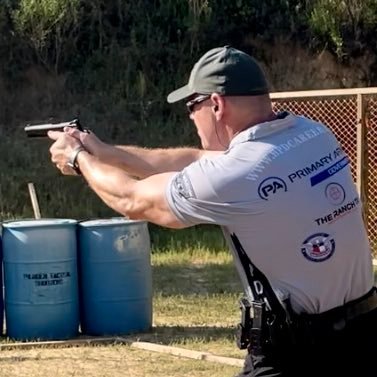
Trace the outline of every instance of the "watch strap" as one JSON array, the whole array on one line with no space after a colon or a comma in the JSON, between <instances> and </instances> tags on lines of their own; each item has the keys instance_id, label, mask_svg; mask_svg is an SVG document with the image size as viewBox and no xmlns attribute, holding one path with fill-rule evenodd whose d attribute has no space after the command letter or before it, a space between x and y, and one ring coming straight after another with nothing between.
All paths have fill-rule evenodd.
<instances>
[{"instance_id":1,"label":"watch strap","mask_svg":"<svg viewBox=\"0 0 377 377\"><path fill-rule=\"evenodd\" d=\"M81 145L75 148L71 154L69 161L67 163L68 166L74 170L77 175L81 175L81 171L80 170L77 162L77 158L80 152L85 151L87 150Z\"/></svg>"}]
</instances>

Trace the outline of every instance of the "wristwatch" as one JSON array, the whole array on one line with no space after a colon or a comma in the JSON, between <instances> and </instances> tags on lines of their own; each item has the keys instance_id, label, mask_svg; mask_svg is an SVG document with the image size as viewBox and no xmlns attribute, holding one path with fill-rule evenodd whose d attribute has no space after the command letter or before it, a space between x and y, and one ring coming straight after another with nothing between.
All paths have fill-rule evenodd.
<instances>
[{"instance_id":1,"label":"wristwatch","mask_svg":"<svg viewBox=\"0 0 377 377\"><path fill-rule=\"evenodd\" d=\"M77 160L78 154L83 151L87 151L86 150L82 145L78 145L73 151L68 162L67 161L67 165L75 171L77 175L81 175L81 172L78 165Z\"/></svg>"}]
</instances>

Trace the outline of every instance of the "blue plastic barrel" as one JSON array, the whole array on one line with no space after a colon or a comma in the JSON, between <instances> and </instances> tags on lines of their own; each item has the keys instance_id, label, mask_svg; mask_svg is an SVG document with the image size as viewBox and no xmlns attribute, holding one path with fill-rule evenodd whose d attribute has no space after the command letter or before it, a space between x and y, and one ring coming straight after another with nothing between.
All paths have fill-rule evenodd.
<instances>
[{"instance_id":1,"label":"blue plastic barrel","mask_svg":"<svg viewBox=\"0 0 377 377\"><path fill-rule=\"evenodd\" d=\"M142 221L133 221L122 218L112 218L108 219L83 221L79 223L79 263L81 314L81 332L88 335L119 335L145 331L151 328L152 322L152 278L150 258L150 240L147 223Z\"/></svg>"},{"instance_id":2,"label":"blue plastic barrel","mask_svg":"<svg viewBox=\"0 0 377 377\"><path fill-rule=\"evenodd\" d=\"M3 224L4 287L5 321L7 335L11 338L19 340L29 340L38 339L42 340L61 339L67 339L78 335L79 323L78 281L77 270L77 221L69 219L44 219L40 220L32 220L12 221Z\"/></svg>"}]
</instances>

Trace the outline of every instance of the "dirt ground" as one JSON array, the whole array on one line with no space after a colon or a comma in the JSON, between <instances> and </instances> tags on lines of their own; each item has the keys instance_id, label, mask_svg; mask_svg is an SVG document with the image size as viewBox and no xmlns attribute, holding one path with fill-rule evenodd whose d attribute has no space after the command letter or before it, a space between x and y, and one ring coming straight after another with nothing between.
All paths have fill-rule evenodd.
<instances>
[{"instance_id":1,"label":"dirt ground","mask_svg":"<svg viewBox=\"0 0 377 377\"><path fill-rule=\"evenodd\" d=\"M229 377L233 376L238 372L239 368L206 361L190 360L153 352L133 349L126 345L108 345L104 346L88 346L65 348L41 348L26 350L1 350L0 355L0 377L85 377L164 377L187 376L197 377L220 376Z\"/></svg>"}]
</instances>

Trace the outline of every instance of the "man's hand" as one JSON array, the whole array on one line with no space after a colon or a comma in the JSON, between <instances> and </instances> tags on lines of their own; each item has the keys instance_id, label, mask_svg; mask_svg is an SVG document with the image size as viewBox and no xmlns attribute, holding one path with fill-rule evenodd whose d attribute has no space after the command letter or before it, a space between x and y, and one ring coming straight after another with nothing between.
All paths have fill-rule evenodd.
<instances>
[{"instance_id":1,"label":"man's hand","mask_svg":"<svg viewBox=\"0 0 377 377\"><path fill-rule=\"evenodd\" d=\"M73 154L77 147L81 146L82 144L79 140L69 134L65 128L64 132L52 131L48 131L48 137L55 141L50 148L51 160L61 172L62 174L67 175L78 175L68 164L71 159ZM76 131L80 133L80 131L74 130Z\"/></svg>"},{"instance_id":2,"label":"man's hand","mask_svg":"<svg viewBox=\"0 0 377 377\"><path fill-rule=\"evenodd\" d=\"M90 132L82 132L76 129L66 127L65 131L67 134L77 139L91 155L95 156L102 160L106 160L107 155L110 149L113 149L113 147L101 141L94 133Z\"/></svg>"}]
</instances>

